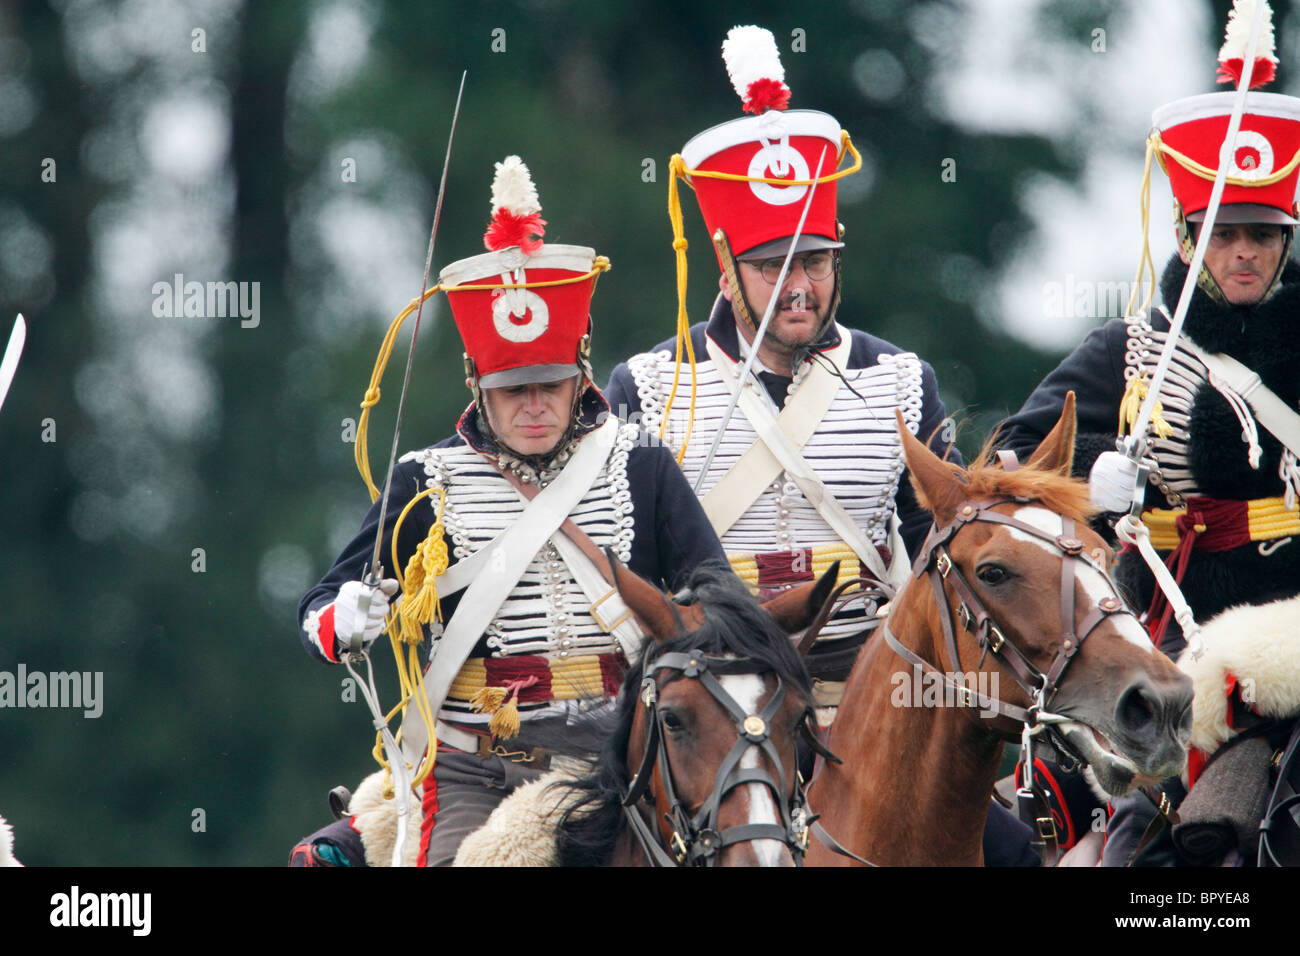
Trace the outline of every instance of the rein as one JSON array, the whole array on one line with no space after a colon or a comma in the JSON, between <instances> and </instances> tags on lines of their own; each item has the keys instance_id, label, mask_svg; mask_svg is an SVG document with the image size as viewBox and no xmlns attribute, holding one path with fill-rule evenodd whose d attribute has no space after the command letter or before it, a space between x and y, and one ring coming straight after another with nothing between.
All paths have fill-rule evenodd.
<instances>
[{"instance_id":1,"label":"rein","mask_svg":"<svg viewBox=\"0 0 1300 956\"><path fill-rule=\"evenodd\" d=\"M1076 628L1074 623L1076 562L1084 561L1101 570L1083 551L1084 543L1074 535L1074 519L1062 515L1062 533L1055 536L1033 525L992 510L1001 504L1029 504L1029 499L1005 498L986 501L967 501L959 507L952 521L942 529L933 526L913 566L915 577L929 576L942 627L950 666L960 669L960 659L946 586L950 585L957 600L957 617L963 629L972 634L981 650L980 667L990 652L1034 702L1027 709L990 697L955 681L901 643L885 623L884 635L889 647L910 664L940 678L964 710L979 709L1021 723L1020 782L1017 792L1020 816L1035 832L1033 844L1046 864L1055 863L1059 851L1056 828L1046 794L1037 781L1033 767L1033 737L1045 731L1058 752L1082 764L1081 758L1053 726L1069 719L1046 710L1080 646L1102 621L1114 614L1130 614L1107 573L1101 571L1111 591ZM1062 627L1057 653L1044 674L1004 634L951 557L948 544L963 527L979 522L1002 524L1050 544L1062 557L1060 600ZM1014 742L1016 735L1001 735Z\"/></svg>"},{"instance_id":2,"label":"rein","mask_svg":"<svg viewBox=\"0 0 1300 956\"><path fill-rule=\"evenodd\" d=\"M770 737L770 725L785 700L787 685L778 674L776 690L759 714L746 714L717 679L716 675L766 673L772 668L755 660L713 657L696 650L664 654L650 666L641 683L640 699L646 710L647 733L644 755L622 801L625 817L653 866L716 865L719 852L736 843L762 839L776 840L789 848L797 865L801 865L811 822L805 807L802 784L793 788L793 798L786 799L788 776ZM662 715L658 708L659 673L667 671L672 679L684 678L697 680L736 721L738 737L716 772L710 795L695 816L690 816L679 798L667 754ZM720 805L731 790L749 783L761 783L773 792L781 823L747 824L717 830ZM672 827L672 855L660 843L655 829L639 812L636 805L644 798L650 801L649 787L656 765L670 806L664 815ZM751 746L761 748L776 769L776 780L763 768L739 769L739 763ZM821 753L828 754L809 728L810 708L799 725Z\"/></svg>"}]
</instances>

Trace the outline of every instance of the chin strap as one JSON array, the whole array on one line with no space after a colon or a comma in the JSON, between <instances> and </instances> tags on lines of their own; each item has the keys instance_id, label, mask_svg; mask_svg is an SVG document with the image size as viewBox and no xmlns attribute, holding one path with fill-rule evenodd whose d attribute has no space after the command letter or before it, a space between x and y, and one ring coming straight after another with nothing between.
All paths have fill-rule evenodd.
<instances>
[{"instance_id":1,"label":"chin strap","mask_svg":"<svg viewBox=\"0 0 1300 956\"><path fill-rule=\"evenodd\" d=\"M749 331L751 338L756 332L758 326L743 290L738 273L737 261L731 251L725 231L720 228L714 232L712 239L732 294L732 309L737 319Z\"/></svg>"}]
</instances>

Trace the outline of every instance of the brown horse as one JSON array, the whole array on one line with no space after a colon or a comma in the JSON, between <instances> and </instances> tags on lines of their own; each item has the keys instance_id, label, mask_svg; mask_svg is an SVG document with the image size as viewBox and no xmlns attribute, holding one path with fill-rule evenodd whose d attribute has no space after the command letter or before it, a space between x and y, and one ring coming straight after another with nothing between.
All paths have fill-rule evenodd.
<instances>
[{"instance_id":1,"label":"brown horse","mask_svg":"<svg viewBox=\"0 0 1300 956\"><path fill-rule=\"evenodd\" d=\"M823 766L808 790L808 804L830 836L855 853L878 865L981 865L981 839L1005 740L1051 738L1060 752L1091 766L1099 784L1113 795L1182 771L1191 723L1189 680L1157 650L1117 594L1106 572L1110 552L1086 523L1091 510L1086 484L1069 478L1074 438L1074 394L1069 395L1062 418L1024 467L1000 468L989 451L966 471L942 461L899 424L913 485L936 521L911 580L893 602L888 616L856 661L827 744L844 762ZM849 862L814 842L807 853L810 866Z\"/></svg>"},{"instance_id":2,"label":"brown horse","mask_svg":"<svg viewBox=\"0 0 1300 956\"><path fill-rule=\"evenodd\" d=\"M807 834L796 765L796 739L811 732L811 683L788 634L807 625L834 584L834 569L817 582L788 592L760 606L727 567L697 568L688 587L689 603L677 604L614 563L620 592L650 636L639 665L628 672L596 774L571 785L578 795L560 828L561 865L793 865L800 861Z\"/></svg>"}]
</instances>

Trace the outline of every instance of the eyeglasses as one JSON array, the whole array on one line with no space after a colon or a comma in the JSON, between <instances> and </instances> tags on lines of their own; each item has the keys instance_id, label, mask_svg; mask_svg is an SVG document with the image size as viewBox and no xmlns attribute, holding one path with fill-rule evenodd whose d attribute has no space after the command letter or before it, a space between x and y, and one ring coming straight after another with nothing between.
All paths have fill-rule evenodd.
<instances>
[{"instance_id":1,"label":"eyeglasses","mask_svg":"<svg viewBox=\"0 0 1300 956\"><path fill-rule=\"evenodd\" d=\"M823 280L830 276L835 258L832 252L823 250L796 255L791 261L791 272L795 263L800 263L808 277L813 280ZM756 262L746 261L746 264L757 270L768 284L775 284L780 275L785 260L783 256Z\"/></svg>"}]
</instances>

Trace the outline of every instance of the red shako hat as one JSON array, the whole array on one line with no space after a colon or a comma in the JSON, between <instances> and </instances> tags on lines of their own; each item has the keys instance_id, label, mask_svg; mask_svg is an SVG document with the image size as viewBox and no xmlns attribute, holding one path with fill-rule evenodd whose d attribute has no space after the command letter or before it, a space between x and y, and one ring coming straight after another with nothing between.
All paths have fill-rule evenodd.
<instances>
[{"instance_id":1,"label":"red shako hat","mask_svg":"<svg viewBox=\"0 0 1300 956\"><path fill-rule=\"evenodd\" d=\"M610 265L590 247L543 243L545 226L536 189L527 168L517 155L496 164L492 193L492 218L483 240L489 252L454 262L442 269L438 280L446 293L465 349L469 375L479 386L488 388L563 380L585 371L590 302L598 274Z\"/></svg>"},{"instance_id":2,"label":"red shako hat","mask_svg":"<svg viewBox=\"0 0 1300 956\"><path fill-rule=\"evenodd\" d=\"M840 247L836 215L836 182L822 179L835 173L842 154L840 123L824 112L786 109L790 96L773 34L758 26L738 26L730 30L722 48L724 62L747 116L712 127L691 138L680 153L711 237L721 230L733 257L760 258L782 255L789 249L787 239L795 233L809 185L783 186L758 180L767 179L808 181L817 176L819 182L799 243L799 250ZM692 175L701 172L729 174L743 179L726 179Z\"/></svg>"},{"instance_id":3,"label":"red shako hat","mask_svg":"<svg viewBox=\"0 0 1300 956\"><path fill-rule=\"evenodd\" d=\"M1296 194L1300 168L1300 99L1272 93L1251 93L1246 101L1216 222L1227 224L1256 222L1296 225ZM1222 92L1183 98L1154 110L1152 121L1162 145L1159 157L1182 215L1191 222L1199 221L1208 207L1222 143L1226 135L1235 93ZM1236 0L1219 55L1219 82L1240 83L1256 0ZM1251 90L1274 79L1276 66L1271 11L1265 1L1264 23L1251 76Z\"/></svg>"}]
</instances>

